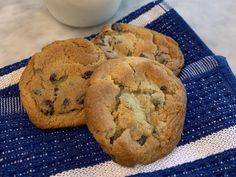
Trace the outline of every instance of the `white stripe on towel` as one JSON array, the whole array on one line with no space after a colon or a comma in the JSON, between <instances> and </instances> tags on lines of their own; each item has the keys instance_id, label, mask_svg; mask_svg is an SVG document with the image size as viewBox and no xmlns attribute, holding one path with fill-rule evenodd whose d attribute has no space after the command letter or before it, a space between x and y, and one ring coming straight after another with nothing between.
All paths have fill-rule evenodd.
<instances>
[{"instance_id":1,"label":"white stripe on towel","mask_svg":"<svg viewBox=\"0 0 236 177\"><path fill-rule=\"evenodd\" d=\"M154 171L161 170L183 164L191 162L208 157L208 156L223 152L232 148L236 148L236 126L232 126L232 127L222 130L212 134L190 143L177 147L172 153L165 157L151 164L143 166L137 166L133 168L129 168L121 166L112 161L109 161L92 166L87 167L83 168L79 168L72 170L66 171L55 175L55 177L64 177L71 176L69 177L83 176L98 177L107 176L120 177L142 173L152 172Z\"/></svg>"},{"instance_id":2,"label":"white stripe on towel","mask_svg":"<svg viewBox=\"0 0 236 177\"><path fill-rule=\"evenodd\" d=\"M141 15L137 18L131 21L130 24L136 25L139 26L145 26L162 15L166 13L166 11L159 5L154 6L152 9L151 9L145 13Z\"/></svg>"},{"instance_id":3,"label":"white stripe on towel","mask_svg":"<svg viewBox=\"0 0 236 177\"><path fill-rule=\"evenodd\" d=\"M218 62L215 60L213 56L208 56L204 58L187 66L181 71L180 76L179 74L180 79L184 80L200 74L211 70L218 66Z\"/></svg>"},{"instance_id":4,"label":"white stripe on towel","mask_svg":"<svg viewBox=\"0 0 236 177\"><path fill-rule=\"evenodd\" d=\"M1 76L0 79L0 89L3 89L10 86L15 84L18 83L23 71L26 68L24 67L21 68L10 73L6 75Z\"/></svg>"}]
</instances>

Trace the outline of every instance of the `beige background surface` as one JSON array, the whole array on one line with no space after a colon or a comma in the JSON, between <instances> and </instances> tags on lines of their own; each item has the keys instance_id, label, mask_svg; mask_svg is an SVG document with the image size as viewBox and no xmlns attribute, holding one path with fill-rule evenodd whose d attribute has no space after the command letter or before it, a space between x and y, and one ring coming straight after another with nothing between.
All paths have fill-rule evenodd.
<instances>
[{"instance_id":1,"label":"beige background surface","mask_svg":"<svg viewBox=\"0 0 236 177\"><path fill-rule=\"evenodd\" d=\"M38 51L45 45L55 40L81 36L79 37L87 36L91 31L96 32L100 29L100 26L89 28L72 28L64 25L56 21L48 12L42 0L33 1L31 0L11 0L5 1L1 0L0 5L0 67L11 64L29 56ZM217 1L213 0L167 0L183 17L211 49L217 54L226 56L231 67L235 74L236 74L236 12L236 1L234 0ZM152 0L123 0L122 4L119 11L111 21L118 19Z\"/></svg>"}]
</instances>

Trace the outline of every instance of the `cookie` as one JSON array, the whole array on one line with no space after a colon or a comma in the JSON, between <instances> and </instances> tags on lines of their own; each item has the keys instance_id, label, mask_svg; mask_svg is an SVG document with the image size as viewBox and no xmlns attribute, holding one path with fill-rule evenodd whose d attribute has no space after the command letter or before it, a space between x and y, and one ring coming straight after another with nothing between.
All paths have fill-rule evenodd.
<instances>
[{"instance_id":1,"label":"cookie","mask_svg":"<svg viewBox=\"0 0 236 177\"><path fill-rule=\"evenodd\" d=\"M86 122L90 131L106 153L110 155L114 161L122 165L129 166L133 166L137 164L147 164L157 160L171 152L176 146L180 139L185 118L186 106L186 93L184 87L181 82L173 73L173 72L163 65L155 61L138 57L129 57L120 59L106 61L97 68L90 80L85 99L85 104Z\"/></svg>"},{"instance_id":2,"label":"cookie","mask_svg":"<svg viewBox=\"0 0 236 177\"><path fill-rule=\"evenodd\" d=\"M57 128L72 127L85 124L85 117L83 108L85 92L87 88L88 81L94 70L99 64L106 60L104 53L90 41L83 39L68 39L70 40L57 41L43 48L41 52L35 54L32 58L21 76L19 84L21 101L33 124L40 128L45 129Z\"/></svg>"},{"instance_id":3,"label":"cookie","mask_svg":"<svg viewBox=\"0 0 236 177\"><path fill-rule=\"evenodd\" d=\"M178 43L171 38L160 33L144 28L135 26L128 24L116 23L110 26L105 26L101 32L93 41L97 45L104 51L108 59L112 59L119 58L127 56L136 56L143 57L158 61L159 63L163 64L171 70L177 75L179 74L184 64L184 58L182 53L178 45Z\"/></svg>"}]
</instances>

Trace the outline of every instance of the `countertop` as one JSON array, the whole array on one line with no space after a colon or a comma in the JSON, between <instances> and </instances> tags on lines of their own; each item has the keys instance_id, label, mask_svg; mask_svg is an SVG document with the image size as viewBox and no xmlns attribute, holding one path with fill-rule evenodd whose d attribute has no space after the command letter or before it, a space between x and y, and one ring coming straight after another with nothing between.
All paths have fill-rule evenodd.
<instances>
[{"instance_id":1,"label":"countertop","mask_svg":"<svg viewBox=\"0 0 236 177\"><path fill-rule=\"evenodd\" d=\"M48 11L42 0L33 1L29 0L19 1L21 0L9 0L7 1L0 1L0 68L4 66L21 60L30 56L41 49L45 45L55 40L77 37L83 37L88 35L91 31L98 32L102 25L90 28L74 28L61 24L52 17ZM235 11L236 7L236 1L234 0L221 1L209 0L190 0L186 1L182 0L167 0L168 3L171 4L204 41L215 54L226 56L229 63L235 75L236 73L236 53L234 48L236 47L236 15ZM114 21L126 15L145 4L153 0L124 0L122 3L118 12L110 21Z\"/></svg>"}]
</instances>

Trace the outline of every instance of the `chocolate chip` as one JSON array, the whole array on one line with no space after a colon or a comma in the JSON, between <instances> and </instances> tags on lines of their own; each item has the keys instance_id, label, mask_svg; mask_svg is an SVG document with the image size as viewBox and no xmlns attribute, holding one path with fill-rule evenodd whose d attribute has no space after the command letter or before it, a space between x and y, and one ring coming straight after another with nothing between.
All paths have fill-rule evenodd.
<instances>
[{"instance_id":1,"label":"chocolate chip","mask_svg":"<svg viewBox=\"0 0 236 177\"><path fill-rule=\"evenodd\" d=\"M127 56L131 56L132 54L133 53L129 50L127 54Z\"/></svg>"},{"instance_id":2,"label":"chocolate chip","mask_svg":"<svg viewBox=\"0 0 236 177\"><path fill-rule=\"evenodd\" d=\"M32 90L33 94L37 95L41 95L41 90L35 89L37 90Z\"/></svg>"},{"instance_id":3,"label":"chocolate chip","mask_svg":"<svg viewBox=\"0 0 236 177\"><path fill-rule=\"evenodd\" d=\"M110 137L110 144L113 144L114 140L115 140L119 137L120 137L123 131L123 130L120 129L119 131L118 129L112 137Z\"/></svg>"},{"instance_id":4,"label":"chocolate chip","mask_svg":"<svg viewBox=\"0 0 236 177\"><path fill-rule=\"evenodd\" d=\"M49 115L53 115L54 112L53 101L49 100L45 100L43 103L41 110L42 113L47 116Z\"/></svg>"},{"instance_id":5,"label":"chocolate chip","mask_svg":"<svg viewBox=\"0 0 236 177\"><path fill-rule=\"evenodd\" d=\"M105 41L105 36L101 34L101 36L100 34L97 38L99 39L99 43L98 44L102 46L106 46Z\"/></svg>"},{"instance_id":6,"label":"chocolate chip","mask_svg":"<svg viewBox=\"0 0 236 177\"><path fill-rule=\"evenodd\" d=\"M78 111L80 109L73 108L75 109L71 109L70 112Z\"/></svg>"},{"instance_id":7,"label":"chocolate chip","mask_svg":"<svg viewBox=\"0 0 236 177\"><path fill-rule=\"evenodd\" d=\"M162 52L163 53L159 52L157 54L156 52L155 58L159 63L163 64L167 64L169 59L169 55Z\"/></svg>"},{"instance_id":8,"label":"chocolate chip","mask_svg":"<svg viewBox=\"0 0 236 177\"><path fill-rule=\"evenodd\" d=\"M110 144L113 144L114 140L114 136L110 137Z\"/></svg>"},{"instance_id":9,"label":"chocolate chip","mask_svg":"<svg viewBox=\"0 0 236 177\"><path fill-rule=\"evenodd\" d=\"M83 95L81 96L79 96L76 100L77 103L79 104L83 104L84 102L84 97L86 96Z\"/></svg>"},{"instance_id":10,"label":"chocolate chip","mask_svg":"<svg viewBox=\"0 0 236 177\"><path fill-rule=\"evenodd\" d=\"M149 58L144 54L142 53L138 56L140 57Z\"/></svg>"},{"instance_id":11,"label":"chocolate chip","mask_svg":"<svg viewBox=\"0 0 236 177\"><path fill-rule=\"evenodd\" d=\"M166 64L167 62L165 58L161 57L158 59L158 62L162 64Z\"/></svg>"},{"instance_id":12,"label":"chocolate chip","mask_svg":"<svg viewBox=\"0 0 236 177\"><path fill-rule=\"evenodd\" d=\"M44 115L48 116L49 115L49 111L44 109L40 109L40 110Z\"/></svg>"},{"instance_id":13,"label":"chocolate chip","mask_svg":"<svg viewBox=\"0 0 236 177\"><path fill-rule=\"evenodd\" d=\"M121 84L119 86L120 91L124 90L125 86Z\"/></svg>"},{"instance_id":14,"label":"chocolate chip","mask_svg":"<svg viewBox=\"0 0 236 177\"><path fill-rule=\"evenodd\" d=\"M156 130L152 130L154 131L151 133L156 134L157 133Z\"/></svg>"},{"instance_id":15,"label":"chocolate chip","mask_svg":"<svg viewBox=\"0 0 236 177\"><path fill-rule=\"evenodd\" d=\"M165 54L161 54L160 50L159 52L158 50L156 54L155 53L155 58L159 63L163 64L167 64L168 62L168 56Z\"/></svg>"},{"instance_id":16,"label":"chocolate chip","mask_svg":"<svg viewBox=\"0 0 236 177\"><path fill-rule=\"evenodd\" d=\"M158 50L157 50L155 55L155 59L158 59L161 55L160 51Z\"/></svg>"},{"instance_id":17,"label":"chocolate chip","mask_svg":"<svg viewBox=\"0 0 236 177\"><path fill-rule=\"evenodd\" d=\"M54 109L50 111L49 114L49 115L53 115L54 113Z\"/></svg>"},{"instance_id":18,"label":"chocolate chip","mask_svg":"<svg viewBox=\"0 0 236 177\"><path fill-rule=\"evenodd\" d=\"M154 106L157 107L162 103L157 99L155 99L152 101Z\"/></svg>"},{"instance_id":19,"label":"chocolate chip","mask_svg":"<svg viewBox=\"0 0 236 177\"><path fill-rule=\"evenodd\" d=\"M52 82L56 81L57 79L56 80L57 76L55 73L52 73L50 76L49 80Z\"/></svg>"},{"instance_id":20,"label":"chocolate chip","mask_svg":"<svg viewBox=\"0 0 236 177\"><path fill-rule=\"evenodd\" d=\"M166 86L162 86L161 85L160 90L165 91L167 90L167 87Z\"/></svg>"},{"instance_id":21,"label":"chocolate chip","mask_svg":"<svg viewBox=\"0 0 236 177\"><path fill-rule=\"evenodd\" d=\"M63 106L65 107L69 105L70 104L70 100L67 98L65 98L63 102Z\"/></svg>"},{"instance_id":22,"label":"chocolate chip","mask_svg":"<svg viewBox=\"0 0 236 177\"><path fill-rule=\"evenodd\" d=\"M119 90L123 90L125 86L124 84L116 81L114 81L115 85L116 85L121 89ZM120 95L119 94L119 96L120 96Z\"/></svg>"},{"instance_id":23,"label":"chocolate chip","mask_svg":"<svg viewBox=\"0 0 236 177\"><path fill-rule=\"evenodd\" d=\"M143 135L142 135L140 139L136 141L141 145L141 146L145 144L147 137Z\"/></svg>"},{"instance_id":24,"label":"chocolate chip","mask_svg":"<svg viewBox=\"0 0 236 177\"><path fill-rule=\"evenodd\" d=\"M81 77L84 79L89 79L93 73L93 71L87 71L83 74L82 75Z\"/></svg>"},{"instance_id":25,"label":"chocolate chip","mask_svg":"<svg viewBox=\"0 0 236 177\"><path fill-rule=\"evenodd\" d=\"M50 80L53 84L57 84L66 80L67 80L68 76L66 75L62 76L58 78L57 74L53 73L50 75L49 81Z\"/></svg>"},{"instance_id":26,"label":"chocolate chip","mask_svg":"<svg viewBox=\"0 0 236 177\"><path fill-rule=\"evenodd\" d=\"M112 30L120 32L122 29L120 24L119 23L116 23L112 24L111 28Z\"/></svg>"},{"instance_id":27,"label":"chocolate chip","mask_svg":"<svg viewBox=\"0 0 236 177\"><path fill-rule=\"evenodd\" d=\"M45 105L52 105L53 103L54 102L50 100L46 100L44 101Z\"/></svg>"}]
</instances>

